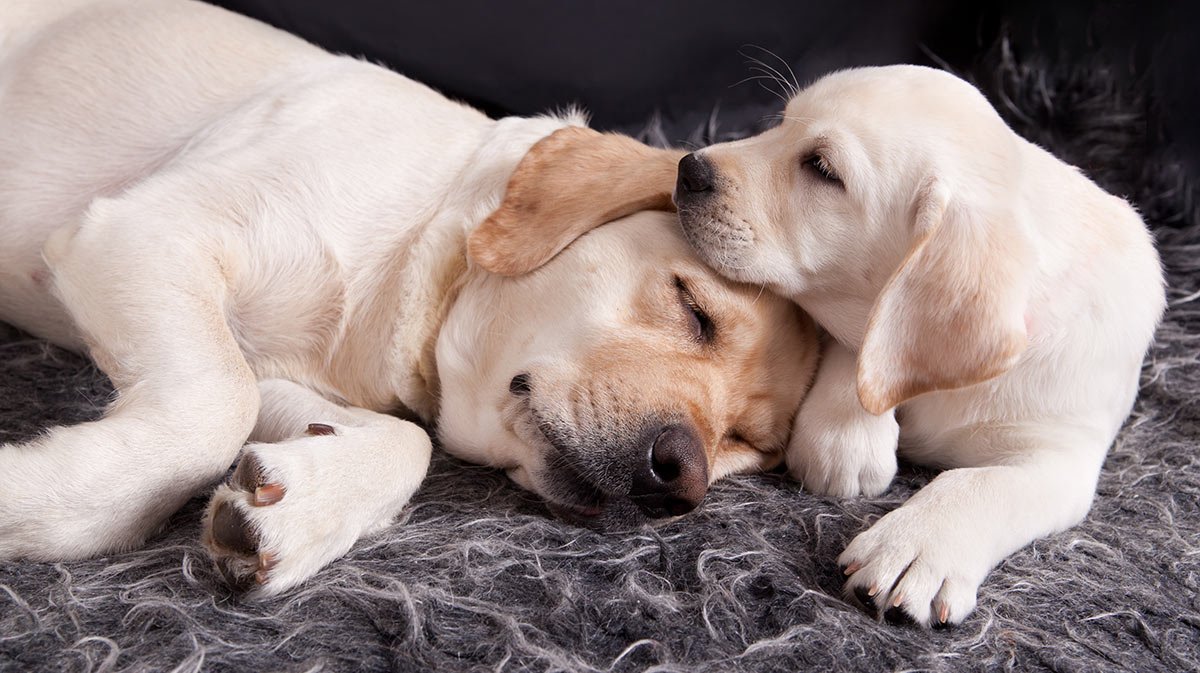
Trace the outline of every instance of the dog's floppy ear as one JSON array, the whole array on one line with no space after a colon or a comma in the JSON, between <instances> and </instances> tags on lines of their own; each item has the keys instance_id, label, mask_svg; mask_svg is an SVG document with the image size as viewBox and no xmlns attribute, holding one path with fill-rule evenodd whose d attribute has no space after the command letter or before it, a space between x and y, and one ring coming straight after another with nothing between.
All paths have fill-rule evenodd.
<instances>
[{"instance_id":1,"label":"dog's floppy ear","mask_svg":"<svg viewBox=\"0 0 1200 673\"><path fill-rule=\"evenodd\" d=\"M877 415L910 398L929 391L958 388L986 380L1013 368L1027 343L1024 315L1034 265L1031 244L1010 210L997 204L985 209L956 201L943 182L930 178L918 192L915 205L914 242L907 257L877 298L859 355L857 381L859 400L865 409Z\"/></svg>"},{"instance_id":2,"label":"dog's floppy ear","mask_svg":"<svg viewBox=\"0 0 1200 673\"><path fill-rule=\"evenodd\" d=\"M641 210L674 210L671 196L676 180L677 164L686 152L649 147L626 136L602 133L582 127L565 127L535 143L511 175L501 206L480 224L469 237L469 254L476 263L494 273L510 276L524 274L543 265L579 236L601 224Z\"/></svg>"}]
</instances>

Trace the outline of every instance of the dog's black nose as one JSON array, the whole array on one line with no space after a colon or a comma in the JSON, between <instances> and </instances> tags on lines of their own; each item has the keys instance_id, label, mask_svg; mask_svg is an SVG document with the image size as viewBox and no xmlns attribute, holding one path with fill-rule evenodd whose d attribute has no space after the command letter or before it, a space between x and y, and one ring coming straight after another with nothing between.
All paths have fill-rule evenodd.
<instances>
[{"instance_id":1,"label":"dog's black nose","mask_svg":"<svg viewBox=\"0 0 1200 673\"><path fill-rule=\"evenodd\" d=\"M681 159L678 166L678 174L675 196L676 202L682 199L695 198L713 192L715 172L711 161L706 158L695 153L690 153Z\"/></svg>"},{"instance_id":2,"label":"dog's black nose","mask_svg":"<svg viewBox=\"0 0 1200 673\"><path fill-rule=\"evenodd\" d=\"M510 382L509 387L510 393L517 396L525 396L529 394L531 390L530 383L530 375L527 373L522 373L513 377Z\"/></svg>"},{"instance_id":3,"label":"dog's black nose","mask_svg":"<svg viewBox=\"0 0 1200 673\"><path fill-rule=\"evenodd\" d=\"M673 424L662 429L656 436L634 472L630 497L645 514L653 518L682 515L696 508L705 497L708 480L706 456L702 445L693 430Z\"/></svg>"}]
</instances>

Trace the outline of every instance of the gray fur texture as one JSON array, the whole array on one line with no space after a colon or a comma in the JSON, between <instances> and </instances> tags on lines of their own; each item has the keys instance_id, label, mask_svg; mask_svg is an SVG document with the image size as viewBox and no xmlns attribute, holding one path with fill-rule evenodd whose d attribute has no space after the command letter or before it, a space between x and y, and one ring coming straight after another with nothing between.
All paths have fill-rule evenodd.
<instances>
[{"instance_id":1,"label":"gray fur texture","mask_svg":"<svg viewBox=\"0 0 1200 673\"><path fill-rule=\"evenodd\" d=\"M0 670L7 671L749 671L956 671L960 670L1147 671L1200 670L1200 252L1200 228L1191 184L1166 155L1146 144L1148 102L1131 86L1128 94L1101 68L1018 64L1000 48L976 79L1015 128L1091 173L1107 188L1136 202L1155 230L1170 283L1170 310L1144 366L1142 395L1104 466L1094 507L1084 524L1020 550L991 574L981 590L978 610L957 628L937 632L876 622L843 601L835 557L853 536L927 482L932 474L907 466L883 497L842 501L815 497L778 473L734 478L714 486L701 510L671 523L621 534L596 534L553 520L542 505L499 473L436 454L428 479L400 521L327 567L305 586L273 601L248 602L226 593L198 542L202 499L193 500L142 550L73 563L16 562L0 565ZM0 441L27 439L49 425L96 417L111 393L106 379L84 360L0 324ZM717 135L711 128L695 135L700 143Z\"/></svg>"}]
</instances>

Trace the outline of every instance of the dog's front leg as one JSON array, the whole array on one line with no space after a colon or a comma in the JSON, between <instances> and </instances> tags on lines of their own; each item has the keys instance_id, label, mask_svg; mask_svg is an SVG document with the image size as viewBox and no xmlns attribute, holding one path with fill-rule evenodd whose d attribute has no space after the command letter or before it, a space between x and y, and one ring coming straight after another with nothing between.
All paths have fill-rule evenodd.
<instances>
[{"instance_id":1,"label":"dog's front leg","mask_svg":"<svg viewBox=\"0 0 1200 673\"><path fill-rule=\"evenodd\" d=\"M906 616L923 625L960 623L975 607L977 590L991 569L1010 554L1034 540L1080 522L1089 509L1107 443L1100 433L1058 428L1005 428L971 431L963 442L986 442L996 455L1007 455L1006 464L951 469L939 475L901 507L887 514L852 541L838 560L848 576L846 591L872 612L883 611L890 621L903 621Z\"/></svg>"},{"instance_id":2,"label":"dog's front leg","mask_svg":"<svg viewBox=\"0 0 1200 673\"><path fill-rule=\"evenodd\" d=\"M871 496L882 494L897 472L896 452L899 429L892 410L876 417L864 410L858 400L856 388L856 355L830 337L822 349L822 358L813 386L806 396L796 417L786 455L789 474L802 482L805 488L818 494L845 497L863 494Z\"/></svg>"},{"instance_id":3,"label":"dog's front leg","mask_svg":"<svg viewBox=\"0 0 1200 673\"><path fill-rule=\"evenodd\" d=\"M232 462L252 427L258 408L257 384L223 316L227 284L215 247L202 245L187 228L201 226L175 209L152 210L133 200L97 201L79 225L65 227L52 234L44 249L56 295L71 315L93 358L114 384L117 398L99 421L53 429L34 441L0 448L0 558L24 557L53 560L81 558L139 545L189 498L220 477Z\"/></svg>"},{"instance_id":4,"label":"dog's front leg","mask_svg":"<svg viewBox=\"0 0 1200 673\"><path fill-rule=\"evenodd\" d=\"M272 595L301 583L331 561L345 554L360 537L388 525L414 494L427 472L431 454L431 438L419 426L388 415L335 405L309 389L290 382L273 380L260 383L262 406L252 438L258 442L247 445L230 482L219 487L211 499L205 519L204 541L222 574L234 588Z\"/></svg>"}]
</instances>

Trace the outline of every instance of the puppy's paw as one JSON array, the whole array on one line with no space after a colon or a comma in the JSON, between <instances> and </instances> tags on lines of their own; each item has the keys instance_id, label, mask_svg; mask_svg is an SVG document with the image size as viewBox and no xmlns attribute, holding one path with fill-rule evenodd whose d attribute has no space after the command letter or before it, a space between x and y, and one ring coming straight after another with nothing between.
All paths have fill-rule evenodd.
<instances>
[{"instance_id":1,"label":"puppy's paw","mask_svg":"<svg viewBox=\"0 0 1200 673\"><path fill-rule=\"evenodd\" d=\"M942 627L959 623L975 608L977 591L992 565L979 553L988 543L987 535L971 530L961 530L921 507L905 506L888 514L855 538L839 557L838 563L848 577L845 586L846 599L858 602L869 614L897 624L914 622L924 626Z\"/></svg>"},{"instance_id":2,"label":"puppy's paw","mask_svg":"<svg viewBox=\"0 0 1200 673\"><path fill-rule=\"evenodd\" d=\"M273 444L248 444L230 481L215 489L204 519L203 540L223 577L234 589L262 596L274 595L303 582L329 562L345 554L360 536L386 526L413 494L424 475L429 459L429 439L423 432L407 434L380 428L311 424L305 436ZM396 444L396 439L416 439L416 444Z\"/></svg>"},{"instance_id":3,"label":"puppy's paw","mask_svg":"<svg viewBox=\"0 0 1200 673\"><path fill-rule=\"evenodd\" d=\"M811 419L809 414L802 414L796 422L786 455L789 473L803 484L805 488L817 494L847 497L862 495L875 496L884 492L896 474L897 468L896 450L899 428L891 412L878 418L863 413L847 419L839 425L827 418Z\"/></svg>"}]
</instances>

